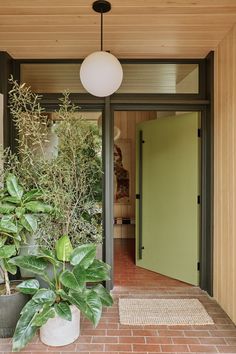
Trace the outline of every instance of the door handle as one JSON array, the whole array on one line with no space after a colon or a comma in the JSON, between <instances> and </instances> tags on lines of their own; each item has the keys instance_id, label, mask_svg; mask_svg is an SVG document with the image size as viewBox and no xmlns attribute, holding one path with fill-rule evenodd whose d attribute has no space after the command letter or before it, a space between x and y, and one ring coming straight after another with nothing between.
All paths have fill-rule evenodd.
<instances>
[{"instance_id":1,"label":"door handle","mask_svg":"<svg viewBox=\"0 0 236 354\"><path fill-rule=\"evenodd\" d=\"M138 253L139 259L142 259L143 243L142 231L143 227L142 212L143 203L142 196L143 189L142 191L143 185L143 132L141 129L139 132L139 167L138 174L139 172L138 180L138 184L139 192L136 196L136 200L137 198L139 201L139 210L138 214L139 220L139 245L138 249L139 251Z\"/></svg>"}]
</instances>

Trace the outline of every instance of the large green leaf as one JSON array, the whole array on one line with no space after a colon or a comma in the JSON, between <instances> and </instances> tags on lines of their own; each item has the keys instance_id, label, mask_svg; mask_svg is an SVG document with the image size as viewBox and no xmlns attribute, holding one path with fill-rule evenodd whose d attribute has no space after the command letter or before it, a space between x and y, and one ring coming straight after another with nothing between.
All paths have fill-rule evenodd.
<instances>
[{"instance_id":1,"label":"large green leaf","mask_svg":"<svg viewBox=\"0 0 236 354\"><path fill-rule=\"evenodd\" d=\"M32 233L36 231L37 229L37 220L33 215L29 214L25 214L20 218L20 222L26 230Z\"/></svg>"},{"instance_id":2,"label":"large green leaf","mask_svg":"<svg viewBox=\"0 0 236 354\"><path fill-rule=\"evenodd\" d=\"M9 214L14 212L16 207L16 206L10 203L6 202L4 203L0 203L0 213L3 214Z\"/></svg>"},{"instance_id":3,"label":"large green leaf","mask_svg":"<svg viewBox=\"0 0 236 354\"><path fill-rule=\"evenodd\" d=\"M23 189L18 183L16 176L12 174L9 174L6 179L6 183L7 189L9 193L12 197L17 197L20 201L22 197L24 192Z\"/></svg>"},{"instance_id":4,"label":"large green leaf","mask_svg":"<svg viewBox=\"0 0 236 354\"><path fill-rule=\"evenodd\" d=\"M0 223L0 231L12 234L17 233L18 231L16 224L13 222L14 218L12 216L6 215L2 217Z\"/></svg>"},{"instance_id":5,"label":"large green leaf","mask_svg":"<svg viewBox=\"0 0 236 354\"><path fill-rule=\"evenodd\" d=\"M21 204L21 200L17 197L9 196L7 196L1 199L3 200L1 201L5 202L9 202L15 204L16 204L16 206Z\"/></svg>"},{"instance_id":6,"label":"large green leaf","mask_svg":"<svg viewBox=\"0 0 236 354\"><path fill-rule=\"evenodd\" d=\"M56 313L54 308L46 304L45 304L41 310L39 311L41 312L37 312L37 314L34 318L32 322L32 326L36 326L40 327L44 325L50 318L54 318Z\"/></svg>"},{"instance_id":7,"label":"large green leaf","mask_svg":"<svg viewBox=\"0 0 236 354\"><path fill-rule=\"evenodd\" d=\"M8 259L9 258L15 255L16 255L16 249L15 245L5 245L0 248L0 258Z\"/></svg>"},{"instance_id":8,"label":"large green leaf","mask_svg":"<svg viewBox=\"0 0 236 354\"><path fill-rule=\"evenodd\" d=\"M70 257L73 251L73 248L70 240L68 235L64 235L58 239L55 246L57 258L59 260L65 262L70 260Z\"/></svg>"},{"instance_id":9,"label":"large green leaf","mask_svg":"<svg viewBox=\"0 0 236 354\"><path fill-rule=\"evenodd\" d=\"M40 275L44 275L46 267L47 267L47 263L44 259L40 259L36 257L38 256L28 255L24 255L26 256L18 256L11 259L10 262L15 265L23 269L27 270Z\"/></svg>"},{"instance_id":10,"label":"large green leaf","mask_svg":"<svg viewBox=\"0 0 236 354\"><path fill-rule=\"evenodd\" d=\"M86 271L86 281L89 282L96 282L105 280L109 280L110 278L109 274L110 270L110 266L100 260L95 259L93 262Z\"/></svg>"},{"instance_id":11,"label":"large green leaf","mask_svg":"<svg viewBox=\"0 0 236 354\"><path fill-rule=\"evenodd\" d=\"M39 201L31 201L26 203L25 202L24 206L26 209L32 212L37 213L43 212L44 213L48 213L52 212L53 208L49 205Z\"/></svg>"},{"instance_id":12,"label":"large green leaf","mask_svg":"<svg viewBox=\"0 0 236 354\"><path fill-rule=\"evenodd\" d=\"M5 270L10 273L14 275L15 275L17 271L17 267L9 262L9 259L3 259L2 262L3 260L3 265Z\"/></svg>"},{"instance_id":13,"label":"large green leaf","mask_svg":"<svg viewBox=\"0 0 236 354\"><path fill-rule=\"evenodd\" d=\"M73 273L68 270L64 270L60 275L59 281L67 288L78 291L82 290L80 282L77 279Z\"/></svg>"},{"instance_id":14,"label":"large green leaf","mask_svg":"<svg viewBox=\"0 0 236 354\"><path fill-rule=\"evenodd\" d=\"M62 318L67 320L70 321L72 320L72 315L70 307L68 303L66 302L58 302L60 303L55 303L54 307L57 314L59 316Z\"/></svg>"},{"instance_id":15,"label":"large green leaf","mask_svg":"<svg viewBox=\"0 0 236 354\"><path fill-rule=\"evenodd\" d=\"M33 189L30 191L25 193L23 197L23 201L24 203L29 201L36 200L41 197L42 197L43 193L37 189Z\"/></svg>"},{"instance_id":16,"label":"large green leaf","mask_svg":"<svg viewBox=\"0 0 236 354\"><path fill-rule=\"evenodd\" d=\"M81 286L85 284L86 283L86 279L87 269L83 268L83 267L79 265L75 266L72 271L78 282Z\"/></svg>"},{"instance_id":17,"label":"large green leaf","mask_svg":"<svg viewBox=\"0 0 236 354\"><path fill-rule=\"evenodd\" d=\"M71 255L70 263L73 265L79 265L84 267L85 269L89 267L92 263L93 262L96 255L96 245L94 244L85 244L80 246L79 246L75 249Z\"/></svg>"},{"instance_id":18,"label":"large green leaf","mask_svg":"<svg viewBox=\"0 0 236 354\"><path fill-rule=\"evenodd\" d=\"M69 295L72 303L79 308L86 318L88 318L93 324L96 327L99 322L101 317L102 309L102 303L97 293L89 290L88 289L85 296L85 293L81 294L77 292L74 291L70 291Z\"/></svg>"},{"instance_id":19,"label":"large green leaf","mask_svg":"<svg viewBox=\"0 0 236 354\"><path fill-rule=\"evenodd\" d=\"M92 288L92 291L96 292L98 296L99 296L101 301L104 306L112 306L113 304L113 299L108 290L103 287L103 285L99 284Z\"/></svg>"},{"instance_id":20,"label":"large green leaf","mask_svg":"<svg viewBox=\"0 0 236 354\"><path fill-rule=\"evenodd\" d=\"M43 249L40 249L39 254L36 256L39 258L43 258L52 264L56 266L59 266L60 263L57 261L56 256L54 251L49 250L45 248L41 248Z\"/></svg>"},{"instance_id":21,"label":"large green leaf","mask_svg":"<svg viewBox=\"0 0 236 354\"><path fill-rule=\"evenodd\" d=\"M40 289L35 293L35 294L32 299L35 303L52 305L55 301L56 299L56 295L53 290L47 289L42 289L44 288Z\"/></svg>"},{"instance_id":22,"label":"large green leaf","mask_svg":"<svg viewBox=\"0 0 236 354\"><path fill-rule=\"evenodd\" d=\"M7 240L7 236L4 236L0 235L0 247L2 247L5 243Z\"/></svg>"},{"instance_id":23,"label":"large green leaf","mask_svg":"<svg viewBox=\"0 0 236 354\"><path fill-rule=\"evenodd\" d=\"M38 327L33 325L32 324L34 320L34 317L37 316L38 311L44 306L41 304L37 304L34 306L29 307L31 306L25 307L31 302L28 302L24 308L23 308L21 316L17 324L13 338L13 348L12 346L13 351L19 351L25 347L30 341L36 333Z\"/></svg>"},{"instance_id":24,"label":"large green leaf","mask_svg":"<svg viewBox=\"0 0 236 354\"><path fill-rule=\"evenodd\" d=\"M39 283L38 280L34 279L30 279L22 282L17 286L17 288L20 292L25 294L29 294L33 295L34 294L38 291L39 287Z\"/></svg>"},{"instance_id":25,"label":"large green leaf","mask_svg":"<svg viewBox=\"0 0 236 354\"><path fill-rule=\"evenodd\" d=\"M42 308L43 304L38 303L34 302L34 300L32 299L28 301L21 311L21 314L24 314L26 312L36 312Z\"/></svg>"}]
</instances>

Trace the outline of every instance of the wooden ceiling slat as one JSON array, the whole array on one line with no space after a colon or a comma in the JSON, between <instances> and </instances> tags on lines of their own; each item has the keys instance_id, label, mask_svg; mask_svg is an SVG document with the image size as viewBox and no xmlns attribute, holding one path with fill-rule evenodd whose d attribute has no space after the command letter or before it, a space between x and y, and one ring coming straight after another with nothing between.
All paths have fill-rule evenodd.
<instances>
[{"instance_id":1,"label":"wooden ceiling slat","mask_svg":"<svg viewBox=\"0 0 236 354\"><path fill-rule=\"evenodd\" d=\"M121 7L123 8L132 6L133 7L144 7L148 6L157 7L184 7L188 6L193 8L202 7L231 7L235 7L235 0L171 0L149 0L145 1L141 0L130 0L126 1L118 0L111 0L112 6L117 7ZM46 6L55 7L87 7L91 6L91 1L87 0L49 0L51 1L45 0L8 0L0 0L0 7L48 7Z\"/></svg>"},{"instance_id":2,"label":"wooden ceiling slat","mask_svg":"<svg viewBox=\"0 0 236 354\"><path fill-rule=\"evenodd\" d=\"M20 6L12 7L2 7L0 10L0 16L11 15L22 15L26 16L31 15L35 15L39 16L46 15L81 15L79 14L88 15L94 15L94 13L90 6L86 7L76 6L65 7L61 6L54 7L49 5L44 7L35 7L37 6L25 7ZM169 14L178 15L189 14L190 16L193 12L193 9L190 7L159 7L155 6L137 7L125 7L125 9L117 6L113 8L109 15L105 16L117 15L121 15L125 14L130 16L143 15L171 15ZM225 15L230 14L236 14L236 5L229 7L209 7L203 6L194 8L194 14L199 14L203 15L210 14L212 15L217 14Z\"/></svg>"},{"instance_id":3,"label":"wooden ceiling slat","mask_svg":"<svg viewBox=\"0 0 236 354\"><path fill-rule=\"evenodd\" d=\"M111 12L104 17L104 29L105 49L110 51L119 57L133 58L174 57L204 57L210 50L214 49L230 29L236 22L236 0L115 0L111 0L112 6ZM6 50L15 58L81 58L93 51L99 49L100 23L100 16L92 11L91 5L93 0L0 0L0 50Z\"/></svg>"},{"instance_id":4,"label":"wooden ceiling slat","mask_svg":"<svg viewBox=\"0 0 236 354\"><path fill-rule=\"evenodd\" d=\"M63 48L72 47L80 49L85 48L90 48L94 51L96 50L100 50L100 44L99 40L89 40L89 44L87 40L9 40L1 40L1 48L14 47L33 47L31 48L40 46L46 48L54 47L57 48ZM149 40L151 41L145 39L141 40L135 40L122 39L114 41L109 39L104 42L104 49L108 51L110 47L115 48L135 48L140 47L144 48L169 47L174 47L177 45L176 40ZM214 40L206 40L178 40L178 46L187 47L195 46L196 48L201 47L206 47L213 48L217 46L218 41Z\"/></svg>"},{"instance_id":5,"label":"wooden ceiling slat","mask_svg":"<svg viewBox=\"0 0 236 354\"><path fill-rule=\"evenodd\" d=\"M213 15L210 14L201 16L192 14L190 15L164 15L160 16L150 15L138 15L133 17L128 15L116 16L111 15L107 16L104 26L109 25L121 27L124 25L131 25L138 26L139 23L151 25L155 25L158 21L159 24L167 24L169 23L182 25L192 25L193 23L197 26L208 25L209 23L217 25L225 24L226 21L233 25L236 21L236 14L219 15L221 14ZM95 15L91 16L81 15L48 15L44 16L30 15L26 16L20 15L4 15L0 17L0 21L1 25L7 25L12 24L12 26L17 25L25 25L25 23L32 26L45 25L67 25L76 24L79 26L89 25L90 24L95 25L100 26L100 17Z\"/></svg>"},{"instance_id":6,"label":"wooden ceiling slat","mask_svg":"<svg viewBox=\"0 0 236 354\"><path fill-rule=\"evenodd\" d=\"M140 41L144 40L149 41L166 41L171 40L186 41L188 44L188 41L200 40L201 41L214 41L218 42L219 38L223 37L222 32L211 32L206 36L207 32L175 32L177 31L167 32L157 30L149 33L145 32L130 32L114 33L106 32L104 36L104 42L106 43L110 41ZM13 41L41 41L45 40L60 41L90 41L90 43L94 42L96 45L100 39L100 35L98 32L92 33L75 33L53 32L49 33L41 32L37 32L33 33L29 32L12 32L8 33L4 32L0 32L0 40L2 44Z\"/></svg>"},{"instance_id":7,"label":"wooden ceiling slat","mask_svg":"<svg viewBox=\"0 0 236 354\"><path fill-rule=\"evenodd\" d=\"M181 32L190 34L195 32L202 33L217 33L221 34L230 29L232 25L227 23L220 25L214 25L210 24L201 26L192 24L191 26L184 26L177 24L159 24L157 23L153 25L144 25L140 24L137 26L129 25L125 25L121 27L108 26L106 25L104 29L105 35L108 33L137 33L137 39L139 34L144 32L151 33L159 32L166 33ZM27 24L14 26L4 25L0 24L0 33L23 33L25 32L30 34L33 33L72 33L98 33L98 29L97 25L89 25L84 26L74 25L74 24L65 26L65 25L58 26L50 25L44 25L32 26Z\"/></svg>"}]
</instances>

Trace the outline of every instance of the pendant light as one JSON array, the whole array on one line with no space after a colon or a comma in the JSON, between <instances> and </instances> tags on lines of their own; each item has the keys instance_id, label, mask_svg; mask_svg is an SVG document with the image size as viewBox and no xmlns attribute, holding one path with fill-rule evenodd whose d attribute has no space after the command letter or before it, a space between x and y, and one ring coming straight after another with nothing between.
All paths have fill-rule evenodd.
<instances>
[{"instance_id":1,"label":"pendant light","mask_svg":"<svg viewBox=\"0 0 236 354\"><path fill-rule=\"evenodd\" d=\"M80 71L80 77L82 84L86 91L97 97L104 97L109 96L119 89L123 78L123 70L121 65L118 59L113 55L103 50L103 14L110 11L111 5L108 1L102 0L98 0L93 3L93 10L101 14L101 50L93 53L87 56L84 60L81 66Z\"/></svg>"}]
</instances>

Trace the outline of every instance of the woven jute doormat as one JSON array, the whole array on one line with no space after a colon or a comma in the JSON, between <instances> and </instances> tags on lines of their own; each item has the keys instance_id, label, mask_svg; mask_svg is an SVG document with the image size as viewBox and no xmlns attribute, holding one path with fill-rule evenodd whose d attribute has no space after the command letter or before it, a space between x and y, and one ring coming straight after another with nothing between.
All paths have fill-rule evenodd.
<instances>
[{"instance_id":1,"label":"woven jute doormat","mask_svg":"<svg viewBox=\"0 0 236 354\"><path fill-rule=\"evenodd\" d=\"M205 325L214 324L213 320L208 314L203 306L198 299L145 299L123 298L119 298L119 309L120 323L127 325Z\"/></svg>"}]
</instances>

